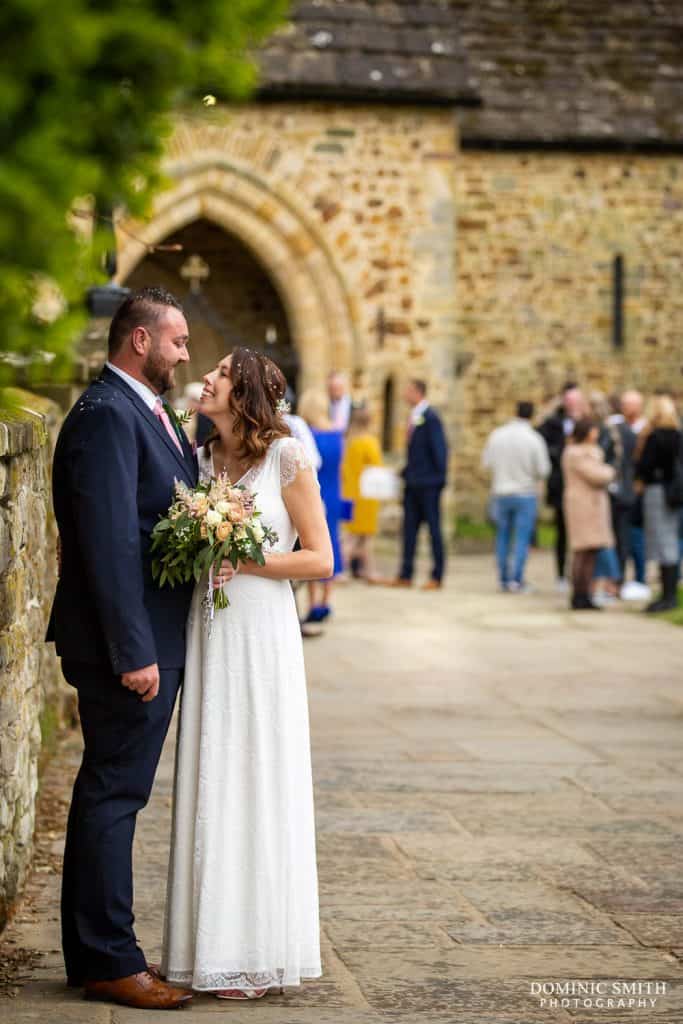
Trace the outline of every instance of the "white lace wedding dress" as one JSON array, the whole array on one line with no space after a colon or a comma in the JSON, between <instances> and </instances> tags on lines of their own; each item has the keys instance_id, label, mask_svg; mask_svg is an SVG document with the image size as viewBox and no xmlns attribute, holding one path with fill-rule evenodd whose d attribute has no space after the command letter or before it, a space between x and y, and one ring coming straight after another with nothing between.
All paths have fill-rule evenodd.
<instances>
[{"instance_id":1,"label":"white lace wedding dress","mask_svg":"<svg viewBox=\"0 0 683 1024\"><path fill-rule=\"evenodd\" d=\"M161 970L169 980L198 990L245 989L300 984L301 979L321 976L316 856L307 692L300 630L291 583L238 574L225 586L231 607L216 612L210 635L201 609L207 583L196 587L188 623L188 647L176 757L173 823ZM264 459L238 481L254 492L264 522L277 532L279 539L273 550L291 551L297 535L282 498L282 490L311 465L301 443L292 437L273 441ZM200 478L208 479L212 472L210 455L199 449Z\"/></svg>"}]
</instances>

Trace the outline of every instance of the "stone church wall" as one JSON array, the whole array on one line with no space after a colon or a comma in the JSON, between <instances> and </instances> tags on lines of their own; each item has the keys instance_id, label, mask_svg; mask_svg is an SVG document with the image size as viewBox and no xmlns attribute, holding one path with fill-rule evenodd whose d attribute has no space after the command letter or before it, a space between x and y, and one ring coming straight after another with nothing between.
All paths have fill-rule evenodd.
<instances>
[{"instance_id":1,"label":"stone church wall","mask_svg":"<svg viewBox=\"0 0 683 1024\"><path fill-rule=\"evenodd\" d=\"M323 383L325 371L336 368L352 371L357 390L371 399L378 429L382 426L387 380L393 380L394 409L385 430L395 451L403 449L407 412L399 397L406 378L423 375L433 382L433 401L451 416L455 329L453 172L457 156L455 116L449 110L354 105L281 103L227 108L217 107L177 118L176 129L167 146L167 163L180 204L185 201L183 180L190 182L197 167L206 167L203 191L191 209L210 210L214 194L230 198L237 207L250 184L261 189L259 241L271 232L273 250L292 210L307 230L297 237L292 230L286 237L292 254L292 276L299 258L316 265L328 257L347 297L359 345L353 358L341 366L332 340L323 330L315 333L315 350L299 351L303 380ZM304 295L294 308L288 295L282 294L294 337L311 314ZM120 266L128 273L135 244L122 232Z\"/></svg>"},{"instance_id":2,"label":"stone church wall","mask_svg":"<svg viewBox=\"0 0 683 1024\"><path fill-rule=\"evenodd\" d=\"M576 379L588 390L614 391L632 385L650 393L657 388L669 388L682 397L683 253L683 162L680 157L559 153L501 153L465 151L458 157L456 179L457 232L458 362L456 453L456 498L460 512L481 515L489 482L478 466L487 432L513 414L516 399L529 398L540 406L550 401L567 378ZM612 345L613 260L617 253L624 258L624 344L620 350Z\"/></svg>"}]
</instances>

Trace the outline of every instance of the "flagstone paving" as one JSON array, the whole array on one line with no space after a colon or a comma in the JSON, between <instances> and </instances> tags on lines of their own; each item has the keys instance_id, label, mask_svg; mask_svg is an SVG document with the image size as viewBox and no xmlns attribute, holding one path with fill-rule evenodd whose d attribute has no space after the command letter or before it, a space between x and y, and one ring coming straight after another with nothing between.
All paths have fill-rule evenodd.
<instances>
[{"instance_id":1,"label":"flagstone paving","mask_svg":"<svg viewBox=\"0 0 683 1024\"><path fill-rule=\"evenodd\" d=\"M536 555L533 568L540 589L532 595L497 594L488 557L468 556L453 561L447 587L439 593L371 588L355 583L337 589L334 618L322 637L307 642L316 806L324 976L316 981L246 1006L199 996L181 1018L189 1022L220 1013L239 1024L537 1024L545 1021L615 1024L631 1020L683 1023L683 631L628 609L570 615L552 587L550 559ZM15 1024L123 1024L166 1021L168 1016L88 1003L63 985L58 932L58 872L68 787L78 761L79 738L71 736L47 771L43 787L53 795L51 821L42 825L36 868L17 916L4 937L5 951L20 947L37 953L11 997L0 997L0 1021ZM139 937L151 960L159 957L171 800L173 744L169 739L150 805L140 819L136 852L136 910ZM574 980L642 984L640 994L611 995L613 1006L585 1003L585 996L541 1005L538 986ZM645 982L660 982L655 1006L648 999Z\"/></svg>"}]
</instances>

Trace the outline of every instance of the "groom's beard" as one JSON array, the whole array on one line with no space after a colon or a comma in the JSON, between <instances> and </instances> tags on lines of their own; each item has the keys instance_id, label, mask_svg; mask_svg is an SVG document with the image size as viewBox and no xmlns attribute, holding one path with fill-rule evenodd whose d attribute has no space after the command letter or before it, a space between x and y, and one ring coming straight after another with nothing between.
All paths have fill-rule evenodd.
<instances>
[{"instance_id":1,"label":"groom's beard","mask_svg":"<svg viewBox=\"0 0 683 1024\"><path fill-rule=\"evenodd\" d=\"M174 368L161 354L158 346L152 346L146 360L142 368L142 372L155 391L161 395L173 388L175 384L174 375Z\"/></svg>"}]
</instances>

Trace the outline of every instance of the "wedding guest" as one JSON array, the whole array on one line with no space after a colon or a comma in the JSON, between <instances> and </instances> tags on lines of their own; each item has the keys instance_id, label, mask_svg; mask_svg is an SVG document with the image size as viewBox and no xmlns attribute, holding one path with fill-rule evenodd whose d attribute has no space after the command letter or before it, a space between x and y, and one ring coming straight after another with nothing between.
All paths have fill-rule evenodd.
<instances>
[{"instance_id":1,"label":"wedding guest","mask_svg":"<svg viewBox=\"0 0 683 1024\"><path fill-rule=\"evenodd\" d=\"M636 451L636 478L643 492L643 513L648 557L658 562L660 567L661 595L647 606L646 612L657 612L675 608L677 604L678 552L678 531L679 509L668 504L667 488L680 472L681 448L680 422L673 400L667 395L658 395L652 400L648 423L641 433Z\"/></svg>"},{"instance_id":2,"label":"wedding guest","mask_svg":"<svg viewBox=\"0 0 683 1024\"><path fill-rule=\"evenodd\" d=\"M618 427L623 448L622 463L618 470L617 500L615 504L615 530L622 580L621 597L626 600L648 600L652 595L646 581L646 557L643 521L642 494L637 493L634 486L635 463L634 458L638 437L646 424L643 413L644 403L643 396L637 390L627 390L621 397L622 422ZM627 569L629 558L634 562L634 580L626 581Z\"/></svg>"},{"instance_id":3,"label":"wedding guest","mask_svg":"<svg viewBox=\"0 0 683 1024\"><path fill-rule=\"evenodd\" d=\"M563 501L563 476L561 466L562 456L567 439L571 434L578 419L585 414L586 404L582 393L576 382L567 382L563 387L560 403L554 412L543 421L538 430L546 442L551 463L551 471L548 479L546 500L548 505L553 509L556 529L555 544L555 554L557 573L557 585L559 590L565 591L569 588L565 577L567 538Z\"/></svg>"},{"instance_id":4,"label":"wedding guest","mask_svg":"<svg viewBox=\"0 0 683 1024\"><path fill-rule=\"evenodd\" d=\"M621 455L621 439L614 421L614 413L613 404L602 391L591 391L588 400L590 415L599 427L598 442L604 454L605 462L616 469ZM596 560L592 592L593 601L604 606L615 602L618 598L621 583L619 563L616 546L599 550ZM614 533L614 492L617 486L616 478L608 487L612 527Z\"/></svg>"},{"instance_id":5,"label":"wedding guest","mask_svg":"<svg viewBox=\"0 0 683 1024\"><path fill-rule=\"evenodd\" d=\"M310 460L316 471L320 469L322 459L311 430L306 422L297 412L297 403L295 393L288 386L286 394L286 402L289 407L289 411L285 412L283 417L289 428L293 437L297 438L303 445Z\"/></svg>"},{"instance_id":6,"label":"wedding guest","mask_svg":"<svg viewBox=\"0 0 683 1024\"><path fill-rule=\"evenodd\" d=\"M327 399L322 391L308 390L303 393L298 403L298 413L310 428L321 459L318 477L334 554L334 568L332 576L326 580L309 583L309 593L310 607L305 622L322 622L331 615L331 603L334 578L343 572L343 561L340 544L340 522L342 510L341 489L341 464L344 440L342 431L334 426L329 417Z\"/></svg>"},{"instance_id":7,"label":"wedding guest","mask_svg":"<svg viewBox=\"0 0 683 1024\"><path fill-rule=\"evenodd\" d=\"M590 392L587 402L587 415L598 425L598 443L603 450L606 463L613 466L615 457L615 443L614 436L610 429L610 421L612 414L609 402L606 395L602 391L595 390Z\"/></svg>"},{"instance_id":8,"label":"wedding guest","mask_svg":"<svg viewBox=\"0 0 683 1024\"><path fill-rule=\"evenodd\" d=\"M328 377L329 418L334 428L343 432L347 430L351 416L352 400L349 391L348 379L345 374L334 370Z\"/></svg>"},{"instance_id":9,"label":"wedding guest","mask_svg":"<svg viewBox=\"0 0 683 1024\"><path fill-rule=\"evenodd\" d=\"M496 552L501 590L516 592L525 590L524 572L537 517L539 484L548 477L551 467L547 447L543 439L531 425L534 409L532 402L518 402L516 417L492 432L487 441L482 456L482 466L491 471L494 520L496 527ZM514 538L514 555L512 569L509 565Z\"/></svg>"},{"instance_id":10,"label":"wedding guest","mask_svg":"<svg viewBox=\"0 0 683 1024\"><path fill-rule=\"evenodd\" d=\"M317 472L322 464L322 460L310 428L303 418L296 413L297 403L295 392L288 386L286 392L285 399L290 411L284 413L283 417L293 436L301 442L312 465ZM308 639L322 636L323 628L318 624L300 621L300 626L302 637ZM303 580L293 580L292 585L298 610L299 605L298 594L303 585ZM295 550L300 549L300 543L297 539Z\"/></svg>"},{"instance_id":11,"label":"wedding guest","mask_svg":"<svg viewBox=\"0 0 683 1024\"><path fill-rule=\"evenodd\" d=\"M601 548L598 552L595 564L592 591L592 598L595 603L603 606L613 604L618 601L620 589L620 570L616 547ZM613 530L613 517L611 517Z\"/></svg>"},{"instance_id":12,"label":"wedding guest","mask_svg":"<svg viewBox=\"0 0 683 1024\"><path fill-rule=\"evenodd\" d=\"M585 417L577 421L568 444L564 448L561 459L563 478L563 504L569 544L572 552L572 586L571 609L576 610L598 610L599 606L591 600L590 591L598 551L614 544L607 487L614 477L614 469L605 463L603 451L598 444L599 427L592 419Z\"/></svg>"},{"instance_id":13,"label":"wedding guest","mask_svg":"<svg viewBox=\"0 0 683 1024\"><path fill-rule=\"evenodd\" d=\"M342 464L342 490L343 498L353 503L353 514L345 529L349 538L347 560L352 575L373 582L377 581L374 559L373 542L378 530L379 501L362 497L360 489L361 476L366 467L382 465L382 454L378 440L370 430L371 416L369 410L365 407L353 409L346 438L344 456Z\"/></svg>"},{"instance_id":14,"label":"wedding guest","mask_svg":"<svg viewBox=\"0 0 683 1024\"><path fill-rule=\"evenodd\" d=\"M412 379L405 388L404 397L410 409L407 437L407 462L402 474L405 483L404 494L403 546L402 563L399 576L390 583L395 586L411 586L418 533L421 525L426 522L430 533L433 561L431 579L421 588L428 591L442 587L445 559L440 517L440 498L446 481L448 449L441 419L428 402L426 382Z\"/></svg>"}]
</instances>

